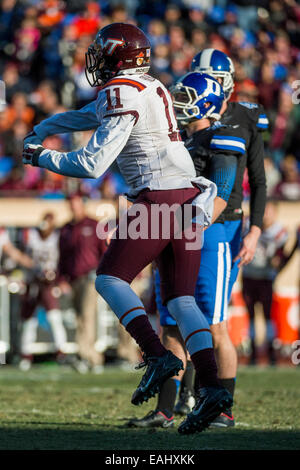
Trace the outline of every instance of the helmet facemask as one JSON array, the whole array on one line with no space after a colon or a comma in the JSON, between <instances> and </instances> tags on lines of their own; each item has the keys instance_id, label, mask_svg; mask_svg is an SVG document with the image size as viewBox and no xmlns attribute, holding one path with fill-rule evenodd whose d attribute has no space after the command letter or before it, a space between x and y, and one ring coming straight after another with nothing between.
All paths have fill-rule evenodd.
<instances>
[{"instance_id":1,"label":"helmet facemask","mask_svg":"<svg viewBox=\"0 0 300 470\"><path fill-rule=\"evenodd\" d=\"M207 93L204 92L203 94L199 96L194 88L183 85L179 83L170 90L174 99L173 104L174 108L176 112L176 117L178 121L185 125L194 120L207 118L216 120L220 120L220 114L215 112L216 107L206 97ZM209 105L205 112L199 108L198 103L201 99L203 103L208 103Z\"/></svg>"},{"instance_id":2,"label":"helmet facemask","mask_svg":"<svg viewBox=\"0 0 300 470\"><path fill-rule=\"evenodd\" d=\"M117 74L119 70L123 63L122 61L115 65L112 71L112 64L108 64L108 59L105 55L100 45L94 43L89 46L88 50L85 55L86 61L86 66L85 71L86 77L91 87L101 86L115 75Z\"/></svg>"}]
</instances>

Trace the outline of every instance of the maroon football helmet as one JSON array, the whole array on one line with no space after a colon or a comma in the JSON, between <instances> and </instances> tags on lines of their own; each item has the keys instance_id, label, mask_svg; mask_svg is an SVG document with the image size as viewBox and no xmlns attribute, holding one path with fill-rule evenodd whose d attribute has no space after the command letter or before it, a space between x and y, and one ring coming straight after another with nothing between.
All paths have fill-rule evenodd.
<instances>
[{"instance_id":1,"label":"maroon football helmet","mask_svg":"<svg viewBox=\"0 0 300 470\"><path fill-rule=\"evenodd\" d=\"M113 23L102 28L97 34L95 41L90 45L86 54L86 75L88 82L92 87L102 85L114 76L120 71L127 71L139 73L147 73L150 67L150 43L143 31L131 24L119 23Z\"/></svg>"}]
</instances>

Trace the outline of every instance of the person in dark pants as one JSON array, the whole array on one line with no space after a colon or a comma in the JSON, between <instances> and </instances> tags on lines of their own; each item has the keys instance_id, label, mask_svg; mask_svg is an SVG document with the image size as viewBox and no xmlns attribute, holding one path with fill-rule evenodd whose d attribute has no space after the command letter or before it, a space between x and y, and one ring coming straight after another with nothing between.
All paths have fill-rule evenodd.
<instances>
[{"instance_id":1,"label":"person in dark pants","mask_svg":"<svg viewBox=\"0 0 300 470\"><path fill-rule=\"evenodd\" d=\"M273 342L275 334L275 329L271 317L271 311L273 295L273 287L274 281L279 271L280 261L282 259L284 248L288 238L288 234L286 230L280 223L276 222L277 214L276 205L273 201L267 203L263 222L262 233L258 241L257 248L252 262L243 267L243 294L250 318L250 334L252 349L250 363L254 365L257 360L257 350L255 342L255 327L254 323L255 313L255 305L259 302L262 306L266 324L266 333L268 348L269 362L273 365L276 361L273 346Z\"/></svg>"},{"instance_id":2,"label":"person in dark pants","mask_svg":"<svg viewBox=\"0 0 300 470\"><path fill-rule=\"evenodd\" d=\"M31 256L35 264L35 269L28 271L26 278L26 292L22 297L22 301L21 316L23 321L20 342L20 350L22 357L19 366L21 370L29 370L32 364L33 358L31 348L31 344L35 342L37 337L38 319L35 313L38 306L43 307L46 312L48 321L51 327L58 362L62 362L65 358L64 353L64 346L67 341L67 336L62 317L59 300L60 292L57 283L57 266L59 254L58 245L59 235L55 223L55 215L50 212L45 214L37 228L23 229L23 243L26 249L27 254Z\"/></svg>"}]
</instances>

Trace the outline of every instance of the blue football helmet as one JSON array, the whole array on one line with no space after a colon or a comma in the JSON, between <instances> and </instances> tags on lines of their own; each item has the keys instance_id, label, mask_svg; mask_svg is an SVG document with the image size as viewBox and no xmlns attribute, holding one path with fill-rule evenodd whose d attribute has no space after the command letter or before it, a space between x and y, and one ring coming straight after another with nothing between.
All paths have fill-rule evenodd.
<instances>
[{"instance_id":1,"label":"blue football helmet","mask_svg":"<svg viewBox=\"0 0 300 470\"><path fill-rule=\"evenodd\" d=\"M208 48L196 54L191 63L190 70L205 73L214 77L215 78L222 78L222 85L224 92L226 101L230 98L234 88L234 75L235 69L232 60L224 53L216 49Z\"/></svg>"},{"instance_id":2,"label":"blue football helmet","mask_svg":"<svg viewBox=\"0 0 300 470\"><path fill-rule=\"evenodd\" d=\"M190 72L182 77L170 90L174 99L173 103L177 120L183 124L187 124L191 121L196 119L211 118L217 120L221 119L219 113L225 98L222 87L217 80L207 74L196 72Z\"/></svg>"}]
</instances>

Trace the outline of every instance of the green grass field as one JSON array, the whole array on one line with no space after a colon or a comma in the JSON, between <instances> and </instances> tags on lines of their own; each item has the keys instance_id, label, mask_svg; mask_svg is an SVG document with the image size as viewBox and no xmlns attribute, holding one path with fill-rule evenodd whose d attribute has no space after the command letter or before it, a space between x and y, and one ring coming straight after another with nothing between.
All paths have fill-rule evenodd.
<instances>
[{"instance_id":1,"label":"green grass field","mask_svg":"<svg viewBox=\"0 0 300 470\"><path fill-rule=\"evenodd\" d=\"M123 450L141 449L154 450L202 450L227 449L231 450L260 449L300 449L300 368L240 368L236 390L235 409L236 427L231 430L210 430L190 436L179 436L177 429L141 430L126 428L126 419L135 416L142 416L155 406L154 399L138 408L130 404L130 397L140 378L140 372L125 372L118 369L109 368L103 375L97 376L91 374L80 375L68 369L52 365L37 365L30 371L25 373L9 366L2 366L0 370L0 449L88 449Z\"/></svg>"}]
</instances>

